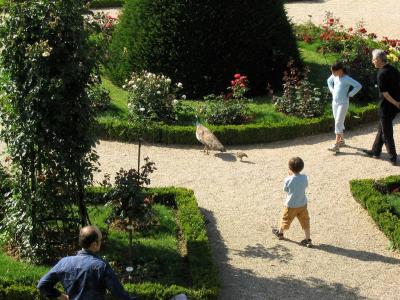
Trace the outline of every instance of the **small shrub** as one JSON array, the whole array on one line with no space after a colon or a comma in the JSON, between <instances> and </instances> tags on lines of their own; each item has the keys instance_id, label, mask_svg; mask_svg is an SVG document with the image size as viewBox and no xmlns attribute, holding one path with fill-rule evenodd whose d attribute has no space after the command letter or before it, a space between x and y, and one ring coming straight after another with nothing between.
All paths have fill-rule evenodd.
<instances>
[{"instance_id":1,"label":"small shrub","mask_svg":"<svg viewBox=\"0 0 400 300\"><path fill-rule=\"evenodd\" d=\"M146 71L137 73L133 73L130 79L124 86L129 92L128 104L128 108L131 115L136 116L140 114L146 119L153 121L161 121L167 123L172 123L176 122L179 101L176 99L179 92L182 88L182 84L180 83L173 84L171 79L166 76L154 74Z\"/></svg>"},{"instance_id":2,"label":"small shrub","mask_svg":"<svg viewBox=\"0 0 400 300\"><path fill-rule=\"evenodd\" d=\"M294 64L294 61L289 61L288 66L289 70L285 72L283 79L283 95L280 97L274 96L273 101L277 111L291 115L308 118L322 116L324 109L324 102L321 98L322 94L319 88L314 87L308 80L309 69L305 68L302 73Z\"/></svg>"},{"instance_id":3,"label":"small shrub","mask_svg":"<svg viewBox=\"0 0 400 300\"><path fill-rule=\"evenodd\" d=\"M237 125L245 123L250 120L250 112L247 104L249 100L244 96L248 90L248 84L247 77L238 73L234 75L234 79L231 81L231 85L228 89L228 93L217 96L213 94L204 97L205 103L198 108L198 112L207 123L215 125Z\"/></svg>"},{"instance_id":4,"label":"small shrub","mask_svg":"<svg viewBox=\"0 0 400 300\"><path fill-rule=\"evenodd\" d=\"M126 229L130 225L134 227L130 229L140 230L150 225L153 221L153 217L151 208L152 204L152 200L143 193L143 187L150 184L149 175L156 170L154 163L147 158L145 158L145 165L141 166L141 170L132 169L128 170L121 169L115 176L115 188L111 190L106 197L110 199L110 202L114 207L110 222L117 221Z\"/></svg>"},{"instance_id":5,"label":"small shrub","mask_svg":"<svg viewBox=\"0 0 400 300\"><path fill-rule=\"evenodd\" d=\"M96 84L87 89L87 94L91 102L92 107L98 112L104 111L110 106L111 102L110 92L105 88L99 84Z\"/></svg>"}]
</instances>

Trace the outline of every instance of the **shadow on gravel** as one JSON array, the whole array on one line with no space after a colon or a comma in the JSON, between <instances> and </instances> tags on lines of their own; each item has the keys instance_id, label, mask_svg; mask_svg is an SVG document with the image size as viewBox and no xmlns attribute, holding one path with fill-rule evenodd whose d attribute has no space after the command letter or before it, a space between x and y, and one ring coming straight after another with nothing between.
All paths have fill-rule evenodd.
<instances>
[{"instance_id":1,"label":"shadow on gravel","mask_svg":"<svg viewBox=\"0 0 400 300\"><path fill-rule=\"evenodd\" d=\"M348 257L363 261L376 261L385 263L389 264L400 265L400 259L389 257L383 256L379 254L360 250L347 249L331 245L324 244L320 244L313 247L316 249L330 253Z\"/></svg>"},{"instance_id":2,"label":"shadow on gravel","mask_svg":"<svg viewBox=\"0 0 400 300\"><path fill-rule=\"evenodd\" d=\"M232 162L236 162L237 160L236 156L232 153L228 153L224 152L226 153L215 153L214 156L223 160L223 161Z\"/></svg>"},{"instance_id":3,"label":"shadow on gravel","mask_svg":"<svg viewBox=\"0 0 400 300\"><path fill-rule=\"evenodd\" d=\"M227 248L217 226L215 217L211 211L201 208L202 213L206 220L208 233L214 260L218 267L221 286L219 300L243 300L247 299L256 300L274 299L319 300L331 300L368 299L361 296L358 288L349 287L338 282L327 282L311 276L304 275L304 279L300 279L289 276L279 276L274 278L268 277L261 277L252 270L241 268L233 267L228 256L228 252L233 250ZM254 257L256 258L265 256L270 259L270 248L265 249L264 247L257 244L256 246L248 246L244 251L238 252L245 256ZM278 268L281 266L274 266L266 261L265 268ZM282 274L282 269L277 269L276 274ZM280 267L285 268L285 264Z\"/></svg>"},{"instance_id":4,"label":"shadow on gravel","mask_svg":"<svg viewBox=\"0 0 400 300\"><path fill-rule=\"evenodd\" d=\"M261 258L266 259L271 261L275 260L281 263L287 263L292 260L293 256L288 248L282 245L278 244L272 247L267 248L261 244L257 244L254 246L248 246L243 250L233 250L235 254L242 257L255 258Z\"/></svg>"}]
</instances>

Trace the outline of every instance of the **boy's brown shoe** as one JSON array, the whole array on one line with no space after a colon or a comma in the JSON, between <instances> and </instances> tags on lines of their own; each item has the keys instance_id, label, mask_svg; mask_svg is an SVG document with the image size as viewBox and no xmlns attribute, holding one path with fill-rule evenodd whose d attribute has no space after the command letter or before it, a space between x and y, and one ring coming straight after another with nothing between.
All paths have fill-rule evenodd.
<instances>
[{"instance_id":1,"label":"boy's brown shoe","mask_svg":"<svg viewBox=\"0 0 400 300\"><path fill-rule=\"evenodd\" d=\"M274 228L273 227L272 232L279 240L285 239L284 238L283 233L280 233L280 231L278 229Z\"/></svg>"},{"instance_id":2,"label":"boy's brown shoe","mask_svg":"<svg viewBox=\"0 0 400 300\"><path fill-rule=\"evenodd\" d=\"M314 245L312 245L312 240L310 239L305 239L301 241L300 244L309 248L310 248Z\"/></svg>"}]
</instances>

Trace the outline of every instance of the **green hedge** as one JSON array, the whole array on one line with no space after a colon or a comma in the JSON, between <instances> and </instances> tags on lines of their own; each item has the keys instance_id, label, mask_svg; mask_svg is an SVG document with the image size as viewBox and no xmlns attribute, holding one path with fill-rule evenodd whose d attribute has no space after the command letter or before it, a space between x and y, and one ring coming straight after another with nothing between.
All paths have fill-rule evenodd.
<instances>
[{"instance_id":1,"label":"green hedge","mask_svg":"<svg viewBox=\"0 0 400 300\"><path fill-rule=\"evenodd\" d=\"M94 9L105 8L110 8L121 7L124 5L125 1L126 0L92 0L90 4L90 8ZM0 9L5 5L6 1L7 0L0 0Z\"/></svg>"},{"instance_id":2,"label":"green hedge","mask_svg":"<svg viewBox=\"0 0 400 300\"><path fill-rule=\"evenodd\" d=\"M383 194L374 187L374 180L370 179L366 179L362 180L354 180L350 181L350 188L353 196L363 207L367 209L372 218L378 226L385 234L393 244L396 249L400 249L400 219L396 214L394 207L388 202L388 195ZM390 176L379 181L379 183L386 185L390 191L390 186L400 184L400 176Z\"/></svg>"},{"instance_id":3,"label":"green hedge","mask_svg":"<svg viewBox=\"0 0 400 300\"><path fill-rule=\"evenodd\" d=\"M333 117L329 116L322 116L324 117L309 119L300 119L296 121L291 121L276 123L264 123L240 125L216 126L208 126L224 145L246 144L263 143L294 138L316 134L333 130L334 122ZM198 144L195 135L195 126L188 126L161 125L146 133L146 140L153 143L172 144ZM130 141L135 141L136 137L136 128L126 120L107 118L99 118L97 129L99 138L107 140ZM351 128L369 122L377 120L377 109L376 105L371 104L358 109L356 113L348 113L346 120L346 128Z\"/></svg>"},{"instance_id":4,"label":"green hedge","mask_svg":"<svg viewBox=\"0 0 400 300\"><path fill-rule=\"evenodd\" d=\"M177 207L177 219L186 242L187 250L187 259L189 266L192 284L191 288L173 285L169 286L153 283L129 284L125 285L127 291L133 294L140 296L140 299L152 300L159 299L169 299L178 294L183 293L193 300L208 299L216 299L218 295L219 287L217 270L213 262L205 225L203 217L198 207L193 191L181 188L163 188L147 189L148 195L153 195L156 202ZM0 299L9 300L29 299L36 300L42 299L34 285L27 285L22 282L0 281ZM94 187L87 190L89 202L94 203L104 203L105 199L104 194L107 190L103 188Z\"/></svg>"},{"instance_id":5,"label":"green hedge","mask_svg":"<svg viewBox=\"0 0 400 300\"><path fill-rule=\"evenodd\" d=\"M125 0L93 0L92 2L91 0L90 7L93 8L107 8L122 7L125 2Z\"/></svg>"}]
</instances>

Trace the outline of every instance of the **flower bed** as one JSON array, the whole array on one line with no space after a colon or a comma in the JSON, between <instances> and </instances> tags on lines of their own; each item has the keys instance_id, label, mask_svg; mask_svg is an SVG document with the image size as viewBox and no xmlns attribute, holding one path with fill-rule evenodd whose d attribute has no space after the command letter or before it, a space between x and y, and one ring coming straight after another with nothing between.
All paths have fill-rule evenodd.
<instances>
[{"instance_id":1,"label":"flower bed","mask_svg":"<svg viewBox=\"0 0 400 300\"><path fill-rule=\"evenodd\" d=\"M184 293L191 299L216 299L219 290L218 285L217 272L212 259L206 230L203 218L198 208L196 200L192 191L179 188L158 188L156 189L147 189L148 195L154 195L155 202L177 208L176 217L186 245L187 253L186 257L190 272L191 286L172 285L150 282L146 282L138 284L126 284L125 287L128 292L140 296L140 299L171 299L175 294ZM8 300L31 299L37 300L42 299L35 287L36 279L23 277L21 280L6 280L0 275L0 299ZM93 204L99 204L103 203L105 190L101 188L92 188L88 193L89 202ZM4 269L0 274L7 274ZM4 264L0 269L8 267Z\"/></svg>"},{"instance_id":2,"label":"flower bed","mask_svg":"<svg viewBox=\"0 0 400 300\"><path fill-rule=\"evenodd\" d=\"M397 211L400 200L400 195L398 192L400 184L400 176L390 176L376 182L371 179L355 180L350 181L350 188L354 199L358 202L365 208L366 208L371 217L392 243L393 248L400 249L400 216ZM393 200L393 195L397 195L396 204Z\"/></svg>"}]
</instances>

